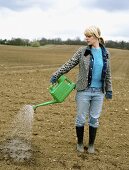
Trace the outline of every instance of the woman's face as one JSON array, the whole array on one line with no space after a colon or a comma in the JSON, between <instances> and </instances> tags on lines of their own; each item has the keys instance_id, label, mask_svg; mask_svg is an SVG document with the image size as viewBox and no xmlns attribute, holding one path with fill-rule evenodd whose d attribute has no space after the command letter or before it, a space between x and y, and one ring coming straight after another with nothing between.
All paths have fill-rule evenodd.
<instances>
[{"instance_id":1,"label":"woman's face","mask_svg":"<svg viewBox=\"0 0 129 170\"><path fill-rule=\"evenodd\" d=\"M86 36L85 39L88 45L92 45L93 46L98 42L98 38L95 37L95 36L89 35L91 36Z\"/></svg>"}]
</instances>

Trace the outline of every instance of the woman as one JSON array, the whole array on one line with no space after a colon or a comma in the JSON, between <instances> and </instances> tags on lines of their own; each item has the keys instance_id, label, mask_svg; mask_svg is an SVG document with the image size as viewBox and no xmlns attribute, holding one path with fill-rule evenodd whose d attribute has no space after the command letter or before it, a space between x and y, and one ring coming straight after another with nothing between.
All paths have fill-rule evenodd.
<instances>
[{"instance_id":1,"label":"woman","mask_svg":"<svg viewBox=\"0 0 129 170\"><path fill-rule=\"evenodd\" d=\"M101 38L101 33L99 28L95 26L91 26L85 30L84 34L86 38L86 41L88 45L80 48L77 51L70 60L63 65L52 75L51 79L51 83L56 83L57 79L62 75L68 72L77 65L79 64L79 70L78 79L76 85L76 89L77 91L76 96L77 112L75 124L76 128L77 142L77 151L82 152L84 152L83 138L84 134L84 127L87 119L86 119L88 116L89 134L89 138L88 151L89 153L93 153L95 152L94 145L97 129L99 125L99 119L102 108L104 96L105 95L107 99L112 99L112 85L111 78L110 61L109 54L104 45L104 41L102 37Z\"/></svg>"}]
</instances>

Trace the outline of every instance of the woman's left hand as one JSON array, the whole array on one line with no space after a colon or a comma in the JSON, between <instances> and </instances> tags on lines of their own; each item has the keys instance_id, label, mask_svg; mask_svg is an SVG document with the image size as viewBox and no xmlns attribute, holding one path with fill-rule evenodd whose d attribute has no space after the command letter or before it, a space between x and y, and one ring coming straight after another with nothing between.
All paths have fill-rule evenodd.
<instances>
[{"instance_id":1,"label":"woman's left hand","mask_svg":"<svg viewBox=\"0 0 129 170\"><path fill-rule=\"evenodd\" d=\"M112 99L112 91L107 91L105 95L106 99Z\"/></svg>"}]
</instances>

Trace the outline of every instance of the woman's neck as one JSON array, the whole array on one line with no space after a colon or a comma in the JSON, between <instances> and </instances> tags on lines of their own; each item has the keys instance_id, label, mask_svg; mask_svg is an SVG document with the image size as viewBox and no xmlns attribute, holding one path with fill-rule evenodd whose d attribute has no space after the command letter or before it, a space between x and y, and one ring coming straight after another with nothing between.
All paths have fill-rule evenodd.
<instances>
[{"instance_id":1,"label":"woman's neck","mask_svg":"<svg viewBox=\"0 0 129 170\"><path fill-rule=\"evenodd\" d=\"M94 48L99 48L99 41L97 41L93 43L92 46Z\"/></svg>"}]
</instances>

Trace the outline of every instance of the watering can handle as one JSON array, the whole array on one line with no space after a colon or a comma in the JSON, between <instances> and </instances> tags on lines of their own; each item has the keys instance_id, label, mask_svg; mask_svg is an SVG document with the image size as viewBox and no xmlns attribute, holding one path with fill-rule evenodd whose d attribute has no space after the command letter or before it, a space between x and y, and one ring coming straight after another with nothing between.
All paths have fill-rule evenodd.
<instances>
[{"instance_id":1,"label":"watering can handle","mask_svg":"<svg viewBox=\"0 0 129 170\"><path fill-rule=\"evenodd\" d=\"M72 81L67 78L66 77L66 81L70 83L72 83Z\"/></svg>"},{"instance_id":2,"label":"watering can handle","mask_svg":"<svg viewBox=\"0 0 129 170\"><path fill-rule=\"evenodd\" d=\"M67 78L67 77L63 75L58 79L58 83L62 81L66 81L65 80L71 84L73 82Z\"/></svg>"},{"instance_id":3,"label":"watering can handle","mask_svg":"<svg viewBox=\"0 0 129 170\"><path fill-rule=\"evenodd\" d=\"M65 80L71 84L72 84L72 81L63 75L57 80L57 83L51 84L50 87L51 88L55 86L62 81L66 81Z\"/></svg>"}]
</instances>

